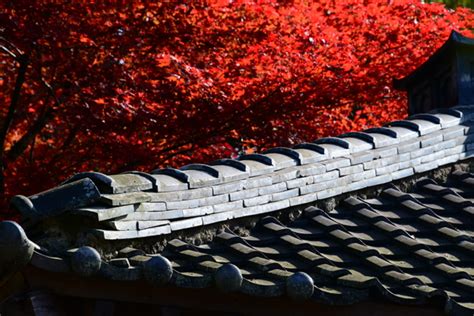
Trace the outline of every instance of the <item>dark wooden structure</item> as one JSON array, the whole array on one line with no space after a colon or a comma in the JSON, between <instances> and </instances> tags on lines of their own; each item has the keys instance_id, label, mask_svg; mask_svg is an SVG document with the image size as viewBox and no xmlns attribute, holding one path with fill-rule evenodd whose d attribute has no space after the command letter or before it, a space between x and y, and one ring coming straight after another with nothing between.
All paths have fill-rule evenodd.
<instances>
[{"instance_id":1,"label":"dark wooden structure","mask_svg":"<svg viewBox=\"0 0 474 316\"><path fill-rule=\"evenodd\" d=\"M405 78L399 80L395 80L394 85L396 89L403 90L408 92L409 109L409 114L424 113L436 108L444 108L451 107L455 105L467 105L474 104L474 39L465 37L454 30L445 44L422 65Z\"/></svg>"}]
</instances>

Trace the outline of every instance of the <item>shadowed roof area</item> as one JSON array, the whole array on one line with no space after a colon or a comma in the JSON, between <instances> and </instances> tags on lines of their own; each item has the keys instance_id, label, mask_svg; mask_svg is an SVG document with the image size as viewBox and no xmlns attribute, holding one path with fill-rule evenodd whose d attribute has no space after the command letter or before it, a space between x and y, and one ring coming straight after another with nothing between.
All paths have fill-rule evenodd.
<instances>
[{"instance_id":1,"label":"shadowed roof area","mask_svg":"<svg viewBox=\"0 0 474 316\"><path fill-rule=\"evenodd\" d=\"M418 181L408 194L390 185L376 198L349 197L338 204L334 210L327 212L315 207L307 207L300 218L285 225L274 217L263 217L247 236L240 236L228 230L220 232L212 242L197 246L180 239L171 240L160 255L147 254L142 250L129 247L122 249L113 258L103 261L98 272L99 276L115 280L135 280L146 279L155 284L163 284L163 280L174 286L189 288L217 287L225 291L236 291L255 296L277 297L286 295L299 299L308 299L327 304L350 304L374 298L406 304L418 304L430 301L444 306L450 315L471 315L474 311L474 174L457 171L450 175L444 184L428 178ZM32 264L47 270L82 271L69 266L69 257L79 250L72 250L62 259L49 257L39 250L33 257Z\"/></svg>"}]
</instances>

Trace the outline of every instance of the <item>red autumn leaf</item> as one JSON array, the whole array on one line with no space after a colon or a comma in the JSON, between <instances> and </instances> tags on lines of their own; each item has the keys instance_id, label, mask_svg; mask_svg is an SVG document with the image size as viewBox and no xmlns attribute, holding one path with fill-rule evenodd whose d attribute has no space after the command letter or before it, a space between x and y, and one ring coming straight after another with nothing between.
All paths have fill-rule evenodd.
<instances>
[{"instance_id":1,"label":"red autumn leaf","mask_svg":"<svg viewBox=\"0 0 474 316\"><path fill-rule=\"evenodd\" d=\"M320 137L379 125L402 117L406 112L406 96L390 88L393 77L402 77L418 66L444 42L453 28L469 34L474 25L473 11L465 9L450 10L439 4L430 4L415 0L280 1L212 0L178 3L172 1L151 3L76 2L68 3L40 0L33 7L30 0L0 2L0 35L12 46L29 54L27 74L5 144L5 183L0 183L2 205L14 194L31 194L56 185L75 172L90 170L112 173L133 169L150 170L169 165L176 167L191 162L204 162L224 156L234 156L238 153L259 151L274 146L286 146ZM2 52L1 75L2 123L13 95L20 64ZM8 151L37 121L44 113L48 114L34 141L28 142L19 156Z\"/></svg>"}]
</instances>

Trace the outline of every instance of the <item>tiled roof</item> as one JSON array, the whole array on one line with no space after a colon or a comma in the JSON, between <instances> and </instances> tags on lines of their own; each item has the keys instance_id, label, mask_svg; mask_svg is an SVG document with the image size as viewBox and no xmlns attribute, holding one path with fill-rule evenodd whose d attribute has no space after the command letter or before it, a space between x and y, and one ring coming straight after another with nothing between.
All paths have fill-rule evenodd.
<instances>
[{"instance_id":1,"label":"tiled roof","mask_svg":"<svg viewBox=\"0 0 474 316\"><path fill-rule=\"evenodd\" d=\"M471 315L474 311L474 224L474 175L457 171L447 177L433 176L450 170L474 155L474 106L460 106L433 113L416 115L380 128L321 139L289 148L275 148L262 154L243 155L237 159L222 159L210 164L193 164L177 169L160 169L150 173L132 172L108 176L97 172L79 173L56 188L29 197L17 196L11 202L23 215L22 226L9 222L0 222L0 281L28 263L38 269L56 273L73 272L83 277L92 276L110 280L136 281L144 279L156 286L168 285L189 288L216 287L224 291L234 291L256 296L286 296L330 304L349 304L369 299L380 298L401 303L435 302L452 315ZM227 229L216 233L216 223L230 223L248 217L258 223L246 234ZM337 205L326 210L305 206L312 205L336 196ZM191 242L186 234L193 231L208 234L207 243ZM278 220L276 210L286 215L294 212L297 219ZM405 189L420 176L425 176L410 189ZM394 186L402 183L403 191ZM297 212L305 209L300 217Z\"/></svg>"},{"instance_id":2,"label":"tiled roof","mask_svg":"<svg viewBox=\"0 0 474 316\"><path fill-rule=\"evenodd\" d=\"M446 54L451 53L457 48L468 48L472 49L474 46L474 38L471 38L464 36L458 32L453 30L450 35L447 41L432 55L425 62L409 75L399 80L394 80L394 88L399 89L405 90L415 82L413 81L419 80L421 75L426 75L426 71L431 68L431 69L435 69L437 63L445 64L448 63L448 60L443 61L442 58L451 58Z\"/></svg>"},{"instance_id":3,"label":"tiled roof","mask_svg":"<svg viewBox=\"0 0 474 316\"><path fill-rule=\"evenodd\" d=\"M156 285L170 284L178 287L199 288L216 286L224 291L236 291L255 296L290 296L297 299L306 299L328 304L350 304L373 298L411 304L429 301L442 306L449 315L473 315L474 309L474 175L456 171L440 184L429 178L417 181L408 194L389 184L376 198L348 197L329 212L314 207L308 207L299 218L284 224L274 217L263 217L245 237L228 230L222 231L209 244L195 245L180 239L171 240L160 255L146 253L142 250L129 247L121 250L112 258L102 261L94 249L84 247L72 250L60 257L48 256L44 249L36 249L31 263L39 268L57 272L74 271L83 275L97 274L101 277L116 280L139 280L144 278Z\"/></svg>"},{"instance_id":4,"label":"tiled roof","mask_svg":"<svg viewBox=\"0 0 474 316\"><path fill-rule=\"evenodd\" d=\"M89 172L77 174L57 188L30 197L16 196L11 203L23 213L23 218L36 222L65 213L92 219L92 225L88 227L99 238L107 240L124 240L163 235L194 227L200 227L233 219L259 215L310 203L342 194L380 185L435 169L471 157L474 152L474 139L473 126L474 108L470 106L460 106L435 113L416 115L402 121L393 122L384 127L332 137L319 139L312 143L305 143L291 148L274 148L262 154L243 155L237 159L222 159L209 164L191 164L178 169L160 169L150 173L132 172L108 176L97 172Z\"/></svg>"}]
</instances>

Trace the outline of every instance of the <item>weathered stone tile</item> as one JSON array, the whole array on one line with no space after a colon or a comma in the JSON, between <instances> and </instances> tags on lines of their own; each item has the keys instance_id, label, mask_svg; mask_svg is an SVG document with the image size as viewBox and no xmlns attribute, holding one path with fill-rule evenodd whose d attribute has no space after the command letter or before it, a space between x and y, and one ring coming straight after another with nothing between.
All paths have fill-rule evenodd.
<instances>
[{"instance_id":1,"label":"weathered stone tile","mask_svg":"<svg viewBox=\"0 0 474 316\"><path fill-rule=\"evenodd\" d=\"M229 194L230 201L232 201L241 200L258 196L258 194L259 188L254 188L252 189L244 190L236 192L233 192Z\"/></svg>"},{"instance_id":2,"label":"weathered stone tile","mask_svg":"<svg viewBox=\"0 0 474 316\"><path fill-rule=\"evenodd\" d=\"M106 223L108 226L116 230L140 230L169 224L169 220L153 221L148 221L126 220L117 220L115 221L110 221Z\"/></svg>"},{"instance_id":3,"label":"weathered stone tile","mask_svg":"<svg viewBox=\"0 0 474 316\"><path fill-rule=\"evenodd\" d=\"M445 129L450 127L459 125L461 122L461 117L459 117L446 113L436 113L432 114L425 114L428 115L432 115L438 118L439 119L439 123L441 126L441 128Z\"/></svg>"},{"instance_id":4,"label":"weathered stone tile","mask_svg":"<svg viewBox=\"0 0 474 316\"><path fill-rule=\"evenodd\" d=\"M164 202L144 202L146 203L140 203L137 208L136 206L135 212L148 212L161 211L165 211L166 209L166 203Z\"/></svg>"},{"instance_id":5,"label":"weathered stone tile","mask_svg":"<svg viewBox=\"0 0 474 316\"><path fill-rule=\"evenodd\" d=\"M350 144L349 147L350 151L353 153L359 152L366 151L373 149L374 147L373 143L367 139L358 138L361 136L359 135L363 133L349 133L341 136L341 138ZM353 137L355 136L359 136L359 137Z\"/></svg>"},{"instance_id":6,"label":"weathered stone tile","mask_svg":"<svg viewBox=\"0 0 474 316\"><path fill-rule=\"evenodd\" d=\"M125 220L137 220L141 221L160 220L172 220L178 218L182 218L184 217L183 212L182 210L172 210L174 211L170 211L148 212L135 212L127 215L123 218L120 219Z\"/></svg>"},{"instance_id":7,"label":"weathered stone tile","mask_svg":"<svg viewBox=\"0 0 474 316\"><path fill-rule=\"evenodd\" d=\"M416 174L417 173L421 173L435 169L439 166L438 165L437 161L434 161L423 164L417 165L413 167Z\"/></svg>"},{"instance_id":8,"label":"weathered stone tile","mask_svg":"<svg viewBox=\"0 0 474 316\"><path fill-rule=\"evenodd\" d=\"M393 160L388 164L392 164L398 162L402 162L407 161L411 159L411 153L406 153L398 155L398 159Z\"/></svg>"},{"instance_id":9,"label":"weathered stone tile","mask_svg":"<svg viewBox=\"0 0 474 316\"><path fill-rule=\"evenodd\" d=\"M219 195L234 192L243 190L244 186L244 182L242 181L236 181L232 182L213 186L212 185L213 195Z\"/></svg>"},{"instance_id":10,"label":"weathered stone tile","mask_svg":"<svg viewBox=\"0 0 474 316\"><path fill-rule=\"evenodd\" d=\"M370 161L374 159L375 158L374 151L370 150L372 151L366 151L362 152L354 153L347 157L350 159L351 165L355 165Z\"/></svg>"},{"instance_id":11,"label":"weathered stone tile","mask_svg":"<svg viewBox=\"0 0 474 316\"><path fill-rule=\"evenodd\" d=\"M147 237L162 235L170 234L171 232L170 226L168 225L162 225L164 226L152 227L154 228L145 229L138 231L137 232L138 238L142 238Z\"/></svg>"},{"instance_id":12,"label":"weathered stone tile","mask_svg":"<svg viewBox=\"0 0 474 316\"><path fill-rule=\"evenodd\" d=\"M170 223L171 231L176 231L184 229L186 229L203 225L203 221L201 217L195 217L197 218L193 218L187 219L174 221Z\"/></svg>"},{"instance_id":13,"label":"weathered stone tile","mask_svg":"<svg viewBox=\"0 0 474 316\"><path fill-rule=\"evenodd\" d=\"M275 170L278 170L291 167L296 166L298 165L300 160L299 157L299 153L295 152L298 156L298 158L296 159L286 155L279 153L266 151L264 154L269 157L274 161L275 166Z\"/></svg>"},{"instance_id":14,"label":"weathered stone tile","mask_svg":"<svg viewBox=\"0 0 474 316\"><path fill-rule=\"evenodd\" d=\"M386 174L390 174L398 170L399 170L399 163L395 163L395 164L390 165L378 168L375 169L377 177L378 176Z\"/></svg>"},{"instance_id":15,"label":"weathered stone tile","mask_svg":"<svg viewBox=\"0 0 474 316\"><path fill-rule=\"evenodd\" d=\"M421 144L418 138L405 142L401 143L397 146L399 155L400 154L410 152L412 152L420 148L421 146Z\"/></svg>"},{"instance_id":16,"label":"weathered stone tile","mask_svg":"<svg viewBox=\"0 0 474 316\"><path fill-rule=\"evenodd\" d=\"M409 177L413 175L414 173L414 172L413 168L409 167L410 168L403 169L392 173L392 180L397 180L403 178Z\"/></svg>"},{"instance_id":17,"label":"weathered stone tile","mask_svg":"<svg viewBox=\"0 0 474 316\"><path fill-rule=\"evenodd\" d=\"M234 210L239 209L244 207L243 202L242 200L238 200L236 201L219 204L216 204L211 207L213 207L213 211L214 213L231 211Z\"/></svg>"},{"instance_id":18,"label":"weathered stone tile","mask_svg":"<svg viewBox=\"0 0 474 316\"><path fill-rule=\"evenodd\" d=\"M288 190L281 192L272 194L271 197L271 201L273 202L277 201L286 200L288 199L299 195L299 189L297 188L289 190Z\"/></svg>"},{"instance_id":19,"label":"weathered stone tile","mask_svg":"<svg viewBox=\"0 0 474 316\"><path fill-rule=\"evenodd\" d=\"M377 159L363 163L364 170L368 170L383 167L384 165L384 161L383 163L382 159Z\"/></svg>"},{"instance_id":20,"label":"weathered stone tile","mask_svg":"<svg viewBox=\"0 0 474 316\"><path fill-rule=\"evenodd\" d=\"M339 176L339 170L334 170L322 174L313 176L313 183L318 183L330 180L337 179Z\"/></svg>"},{"instance_id":21,"label":"weathered stone tile","mask_svg":"<svg viewBox=\"0 0 474 316\"><path fill-rule=\"evenodd\" d=\"M399 169L407 169L421 163L421 158L417 158L413 160L406 160L402 162L399 163Z\"/></svg>"},{"instance_id":22,"label":"weathered stone tile","mask_svg":"<svg viewBox=\"0 0 474 316\"><path fill-rule=\"evenodd\" d=\"M394 156L398 154L398 148L395 144L391 146L378 148L374 150L372 150L375 159L386 158L392 156Z\"/></svg>"},{"instance_id":23,"label":"weathered stone tile","mask_svg":"<svg viewBox=\"0 0 474 316\"><path fill-rule=\"evenodd\" d=\"M354 182L353 182L349 184L348 185L346 188L347 192L355 191L360 190L366 188L365 183L363 180L359 180ZM371 170L374 171L375 174L375 170Z\"/></svg>"},{"instance_id":24,"label":"weathered stone tile","mask_svg":"<svg viewBox=\"0 0 474 316\"><path fill-rule=\"evenodd\" d=\"M140 192L135 192L133 193L111 194L102 194L100 198L100 202L113 206L118 206L138 203L147 202L151 201L151 197L148 193Z\"/></svg>"},{"instance_id":25,"label":"weathered stone tile","mask_svg":"<svg viewBox=\"0 0 474 316\"><path fill-rule=\"evenodd\" d=\"M409 162L410 162L409 167L413 167L421 164L421 157L417 157L419 158L410 159Z\"/></svg>"},{"instance_id":26,"label":"weathered stone tile","mask_svg":"<svg viewBox=\"0 0 474 316\"><path fill-rule=\"evenodd\" d=\"M251 189L266 186L271 185L273 184L271 176L261 176L259 177L255 177L247 179L244 184L244 188L247 189Z\"/></svg>"},{"instance_id":27,"label":"weathered stone tile","mask_svg":"<svg viewBox=\"0 0 474 316\"><path fill-rule=\"evenodd\" d=\"M313 202L317 200L317 194L315 193L310 193L312 194L301 195L297 197L290 198L289 200L290 206L295 206L309 203Z\"/></svg>"},{"instance_id":28,"label":"weathered stone tile","mask_svg":"<svg viewBox=\"0 0 474 316\"><path fill-rule=\"evenodd\" d=\"M342 177L343 176L355 173L359 173L363 171L364 169L363 165L361 164L356 164L358 165L354 165L346 167L338 168L340 176Z\"/></svg>"},{"instance_id":29,"label":"weathered stone tile","mask_svg":"<svg viewBox=\"0 0 474 316\"><path fill-rule=\"evenodd\" d=\"M350 154L350 150L347 146L347 148L334 144L326 143L318 143L318 146L322 147L324 150L326 154L327 152L328 159L333 158L348 156Z\"/></svg>"},{"instance_id":30,"label":"weathered stone tile","mask_svg":"<svg viewBox=\"0 0 474 316\"><path fill-rule=\"evenodd\" d=\"M137 174L127 173L119 174L110 176L113 180L111 187L111 193L116 193L114 194L120 193L137 192L141 191L150 190L153 188L153 183L146 178Z\"/></svg>"},{"instance_id":31,"label":"weathered stone tile","mask_svg":"<svg viewBox=\"0 0 474 316\"><path fill-rule=\"evenodd\" d=\"M464 130L465 130L464 126L455 126L448 128L444 129L441 131L443 135L443 140L448 140L463 136L464 134Z\"/></svg>"},{"instance_id":32,"label":"weathered stone tile","mask_svg":"<svg viewBox=\"0 0 474 316\"><path fill-rule=\"evenodd\" d=\"M384 174L386 175L375 176L377 177L367 179L362 181L365 181L366 187L370 187L374 186L391 182L392 178L390 174Z\"/></svg>"},{"instance_id":33,"label":"weathered stone tile","mask_svg":"<svg viewBox=\"0 0 474 316\"><path fill-rule=\"evenodd\" d=\"M166 174L152 174L152 177L156 179L156 184L158 192L164 192L184 190L188 189L188 183L183 179L185 178L178 179L177 176L173 176ZM166 169L162 169L164 170L159 170L153 172L168 172L172 173L173 171Z\"/></svg>"},{"instance_id":34,"label":"weathered stone tile","mask_svg":"<svg viewBox=\"0 0 474 316\"><path fill-rule=\"evenodd\" d=\"M288 168L276 171L271 175L272 181L272 183L286 182L286 181L297 178L299 174L299 169L296 167L290 167Z\"/></svg>"},{"instance_id":35,"label":"weathered stone tile","mask_svg":"<svg viewBox=\"0 0 474 316\"><path fill-rule=\"evenodd\" d=\"M156 221L151 220L149 221L137 221L137 228L138 230L142 230L150 228L165 225L167 225L171 222L168 220L159 220L161 221L156 220Z\"/></svg>"},{"instance_id":36,"label":"weathered stone tile","mask_svg":"<svg viewBox=\"0 0 474 316\"><path fill-rule=\"evenodd\" d=\"M440 151L438 152L433 152L432 154L426 155L421 157L421 162L422 164L436 160L438 160L444 157L444 151Z\"/></svg>"},{"instance_id":37,"label":"weathered stone tile","mask_svg":"<svg viewBox=\"0 0 474 316\"><path fill-rule=\"evenodd\" d=\"M396 137L399 141L400 142L404 142L419 137L419 133L410 129L409 128L395 125L392 125L392 123L389 123L387 129L388 129L394 133L395 133Z\"/></svg>"},{"instance_id":38,"label":"weathered stone tile","mask_svg":"<svg viewBox=\"0 0 474 316\"><path fill-rule=\"evenodd\" d=\"M270 202L271 198L271 194L269 194L267 195L257 196L257 197L246 199L245 198L243 202L245 207L247 207L264 204Z\"/></svg>"},{"instance_id":39,"label":"weathered stone tile","mask_svg":"<svg viewBox=\"0 0 474 316\"><path fill-rule=\"evenodd\" d=\"M425 147L432 146L443 141L443 135L442 131L437 131L423 136L418 139L420 139L420 143L422 148Z\"/></svg>"},{"instance_id":40,"label":"weathered stone tile","mask_svg":"<svg viewBox=\"0 0 474 316\"><path fill-rule=\"evenodd\" d=\"M295 148L294 150L300 153L301 164L303 165L308 164L315 163L324 160L328 158L327 155L308 149L304 148Z\"/></svg>"},{"instance_id":41,"label":"weathered stone tile","mask_svg":"<svg viewBox=\"0 0 474 316\"><path fill-rule=\"evenodd\" d=\"M185 218L192 217L201 216L213 213L213 207L211 206L203 206L203 207L188 209L186 209L182 210L183 216Z\"/></svg>"},{"instance_id":42,"label":"weathered stone tile","mask_svg":"<svg viewBox=\"0 0 474 316\"><path fill-rule=\"evenodd\" d=\"M443 141L433 145L433 149L435 152L440 151L457 146L458 144L456 139L451 139L449 140Z\"/></svg>"},{"instance_id":43,"label":"weathered stone tile","mask_svg":"<svg viewBox=\"0 0 474 316\"><path fill-rule=\"evenodd\" d=\"M463 145L460 145L447 149L444 150L445 156L450 156L455 154L459 154L465 151L465 146Z\"/></svg>"},{"instance_id":44,"label":"weathered stone tile","mask_svg":"<svg viewBox=\"0 0 474 316\"><path fill-rule=\"evenodd\" d=\"M347 167L351 165L350 160L351 159L345 158L336 158L334 159L333 159L322 162L322 164L326 166L326 170L329 171L336 169L342 168L343 167Z\"/></svg>"},{"instance_id":45,"label":"weathered stone tile","mask_svg":"<svg viewBox=\"0 0 474 316\"><path fill-rule=\"evenodd\" d=\"M188 176L189 188L193 189L194 188L199 188L218 184L222 182L222 178L219 178L219 172L215 169L210 166L199 164L192 164L182 167L180 170Z\"/></svg>"},{"instance_id":46,"label":"weathered stone tile","mask_svg":"<svg viewBox=\"0 0 474 316\"><path fill-rule=\"evenodd\" d=\"M312 175L317 175L322 174L326 172L326 166L322 163L316 163L312 164L309 164L304 166L298 167L300 177L304 177Z\"/></svg>"},{"instance_id":47,"label":"weathered stone tile","mask_svg":"<svg viewBox=\"0 0 474 316\"><path fill-rule=\"evenodd\" d=\"M166 204L166 209L169 210L183 209L194 208L199 207L199 203L200 204L198 199L194 199L196 200L185 200L181 201L165 202Z\"/></svg>"},{"instance_id":48,"label":"weathered stone tile","mask_svg":"<svg viewBox=\"0 0 474 316\"><path fill-rule=\"evenodd\" d=\"M442 166L448 164L454 163L458 161L459 159L459 154L452 154L454 155L450 155L437 160L438 164L438 166Z\"/></svg>"},{"instance_id":49,"label":"weathered stone tile","mask_svg":"<svg viewBox=\"0 0 474 316\"><path fill-rule=\"evenodd\" d=\"M219 176L223 182L228 182L242 180L248 178L250 175L248 171L246 171L246 165L236 160L232 160L232 162L229 160L224 161L220 160L213 163L211 166L219 172ZM219 163L229 163L234 164L234 166L221 164ZM237 163L242 165L238 169L236 166Z\"/></svg>"},{"instance_id":50,"label":"weathered stone tile","mask_svg":"<svg viewBox=\"0 0 474 316\"><path fill-rule=\"evenodd\" d=\"M334 180L326 181L327 185L326 187L327 189L337 187L343 187L350 183L351 181L351 177L349 176L342 176Z\"/></svg>"},{"instance_id":51,"label":"weathered stone tile","mask_svg":"<svg viewBox=\"0 0 474 316\"><path fill-rule=\"evenodd\" d=\"M428 155L432 154L434 152L433 147L425 147L411 152L411 159Z\"/></svg>"},{"instance_id":52,"label":"weathered stone tile","mask_svg":"<svg viewBox=\"0 0 474 316\"><path fill-rule=\"evenodd\" d=\"M211 187L203 187L205 188L189 189L185 189L181 191L168 192L152 193L148 193L151 198L151 202L178 201L184 200L197 199L212 196L213 192Z\"/></svg>"},{"instance_id":53,"label":"weathered stone tile","mask_svg":"<svg viewBox=\"0 0 474 316\"><path fill-rule=\"evenodd\" d=\"M277 183L272 185L259 188L258 193L260 195L265 195L283 191L287 189L286 183L284 182L280 182L282 183Z\"/></svg>"},{"instance_id":54,"label":"weathered stone tile","mask_svg":"<svg viewBox=\"0 0 474 316\"><path fill-rule=\"evenodd\" d=\"M321 191L327 188L329 181L323 181L325 182L314 183L309 185L303 186L299 188L300 194L301 195L305 195L316 192Z\"/></svg>"},{"instance_id":55,"label":"weathered stone tile","mask_svg":"<svg viewBox=\"0 0 474 316\"><path fill-rule=\"evenodd\" d=\"M235 213L239 212L241 210L235 210L237 211L232 211L224 212L208 215L202 217L203 225L207 225L232 219L233 218L234 218Z\"/></svg>"},{"instance_id":56,"label":"weathered stone tile","mask_svg":"<svg viewBox=\"0 0 474 316\"><path fill-rule=\"evenodd\" d=\"M146 237L162 235L171 233L170 225L165 225L157 227L151 228L139 231L117 231L98 229L91 231L101 238L107 240L117 240L130 239Z\"/></svg>"},{"instance_id":57,"label":"weathered stone tile","mask_svg":"<svg viewBox=\"0 0 474 316\"><path fill-rule=\"evenodd\" d=\"M352 174L349 177L351 182L355 182L363 180L368 178L375 177L376 175L375 169L371 169L369 170L360 172Z\"/></svg>"},{"instance_id":58,"label":"weathered stone tile","mask_svg":"<svg viewBox=\"0 0 474 316\"><path fill-rule=\"evenodd\" d=\"M298 188L313 183L313 177L311 176L306 176L308 177L304 177L291 180L287 181L287 188L289 189Z\"/></svg>"},{"instance_id":59,"label":"weathered stone tile","mask_svg":"<svg viewBox=\"0 0 474 316\"><path fill-rule=\"evenodd\" d=\"M317 196L318 200L320 200L335 196L340 194L344 192L344 187L336 187L332 188L317 192Z\"/></svg>"},{"instance_id":60,"label":"weathered stone tile","mask_svg":"<svg viewBox=\"0 0 474 316\"><path fill-rule=\"evenodd\" d=\"M290 204L288 200L282 200L282 201L267 203L267 204L250 207L247 207L240 211L236 211L234 214L234 218L257 215L267 213L274 211L283 209L288 208Z\"/></svg>"},{"instance_id":61,"label":"weathered stone tile","mask_svg":"<svg viewBox=\"0 0 474 316\"><path fill-rule=\"evenodd\" d=\"M137 221L133 220L129 221L118 220L116 221L109 221L105 223L106 225L115 230L121 230L119 231L128 230L136 230L138 229L137 225Z\"/></svg>"},{"instance_id":62,"label":"weathered stone tile","mask_svg":"<svg viewBox=\"0 0 474 316\"><path fill-rule=\"evenodd\" d=\"M11 204L16 210L20 211L24 218L36 219L56 216L71 210L82 207L87 207L93 204L100 199L100 192L92 180L88 178L85 178L73 181L74 177L71 180L59 186L43 192L33 195L28 198L23 196L16 196L11 199Z\"/></svg>"},{"instance_id":63,"label":"weathered stone tile","mask_svg":"<svg viewBox=\"0 0 474 316\"><path fill-rule=\"evenodd\" d=\"M199 204L198 206L200 207L204 206L208 206L216 204L224 203L229 202L229 195L227 194L221 194L223 195L218 195L210 197L204 198L198 200Z\"/></svg>"},{"instance_id":64,"label":"weathered stone tile","mask_svg":"<svg viewBox=\"0 0 474 316\"><path fill-rule=\"evenodd\" d=\"M328 144L331 145L335 145L342 148L349 149L350 149L351 144L347 141L344 139L340 137L322 137L324 138L320 138L312 142L318 145L324 145Z\"/></svg>"},{"instance_id":65,"label":"weathered stone tile","mask_svg":"<svg viewBox=\"0 0 474 316\"><path fill-rule=\"evenodd\" d=\"M354 149L351 147L355 147L361 143L351 143L351 138L363 141L372 145L369 149L372 149L374 144L374 138L372 134L365 132L367 131L363 131L361 132L358 131L354 132L350 132L343 134L339 136L338 137L343 139L349 143L349 148Z\"/></svg>"},{"instance_id":66,"label":"weathered stone tile","mask_svg":"<svg viewBox=\"0 0 474 316\"><path fill-rule=\"evenodd\" d=\"M390 123L391 126L394 126L405 127L414 131L418 131L421 136L424 135L434 132L441 129L440 125L429 121L424 119L409 119L411 120L406 120L398 121Z\"/></svg>"},{"instance_id":67,"label":"weathered stone tile","mask_svg":"<svg viewBox=\"0 0 474 316\"><path fill-rule=\"evenodd\" d=\"M135 210L134 205L124 205L126 206L113 207L109 208L105 208L97 206L86 208L81 208L73 211L73 214L78 214L86 216L91 217L98 221L103 221L123 216L134 212Z\"/></svg>"},{"instance_id":68,"label":"weathered stone tile","mask_svg":"<svg viewBox=\"0 0 474 316\"><path fill-rule=\"evenodd\" d=\"M269 157L262 155L253 154L251 155L247 155L239 157L239 161L246 165L249 171L250 176L253 177L266 174L273 172L275 168L273 160ZM262 158L258 158L261 160L252 160L258 157L264 157L268 160Z\"/></svg>"},{"instance_id":69,"label":"weathered stone tile","mask_svg":"<svg viewBox=\"0 0 474 316\"><path fill-rule=\"evenodd\" d=\"M373 142L375 148L385 147L394 145L399 143L400 140L397 137L396 132L395 134L392 130L382 127L381 128L377 128L369 129L365 131L364 132L368 134L372 137L372 144Z\"/></svg>"}]
</instances>

